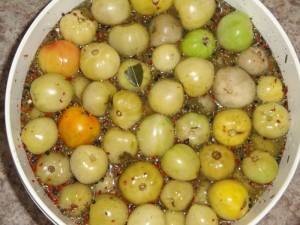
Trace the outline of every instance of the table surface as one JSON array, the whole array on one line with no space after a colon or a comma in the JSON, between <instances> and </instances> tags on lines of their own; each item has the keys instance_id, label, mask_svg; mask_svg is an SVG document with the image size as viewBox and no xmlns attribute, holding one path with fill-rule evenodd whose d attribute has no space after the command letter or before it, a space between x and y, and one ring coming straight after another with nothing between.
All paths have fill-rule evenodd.
<instances>
[{"instance_id":1,"label":"table surface","mask_svg":"<svg viewBox=\"0 0 300 225\"><path fill-rule=\"evenodd\" d=\"M11 62L13 56L19 41L26 28L35 17L42 7L46 5L49 0L0 0L0 155L0 225L49 225L51 224L30 199L22 185L14 167L9 150L6 138L4 122L4 94L8 72ZM260 225L300 225L300 170L299 168L292 182L282 198L267 216L261 221ZM300 56L300 0L261 0L274 14L287 32L297 50L298 56Z\"/></svg>"}]
</instances>

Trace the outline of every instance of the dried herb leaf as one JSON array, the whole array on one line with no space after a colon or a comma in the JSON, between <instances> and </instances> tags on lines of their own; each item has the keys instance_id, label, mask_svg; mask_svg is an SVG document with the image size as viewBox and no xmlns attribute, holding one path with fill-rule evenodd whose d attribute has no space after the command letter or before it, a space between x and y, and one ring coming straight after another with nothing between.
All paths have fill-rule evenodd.
<instances>
[{"instance_id":1,"label":"dried herb leaf","mask_svg":"<svg viewBox=\"0 0 300 225\"><path fill-rule=\"evenodd\" d=\"M128 67L128 68L125 72L125 74L128 80L132 85L136 87L140 87L142 83L143 79L143 72L144 72L141 64L140 63L133 66Z\"/></svg>"}]
</instances>

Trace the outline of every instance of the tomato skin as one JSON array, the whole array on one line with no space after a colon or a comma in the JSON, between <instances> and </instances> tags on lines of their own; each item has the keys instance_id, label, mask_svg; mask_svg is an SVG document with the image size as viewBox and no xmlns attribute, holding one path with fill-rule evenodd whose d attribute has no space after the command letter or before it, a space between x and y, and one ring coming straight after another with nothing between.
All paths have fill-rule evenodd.
<instances>
[{"instance_id":1,"label":"tomato skin","mask_svg":"<svg viewBox=\"0 0 300 225\"><path fill-rule=\"evenodd\" d=\"M74 44L68 41L64 40L58 40L43 46L40 50L38 54L38 61L39 65L44 73L57 73L62 75L68 78L73 76L78 71L79 67L80 53L80 49Z\"/></svg>"},{"instance_id":2,"label":"tomato skin","mask_svg":"<svg viewBox=\"0 0 300 225\"><path fill-rule=\"evenodd\" d=\"M58 126L60 137L69 148L74 148L81 145L91 144L100 134L100 123L97 118L93 116L88 114L82 107L77 106L73 106L64 111L58 122Z\"/></svg>"}]
</instances>

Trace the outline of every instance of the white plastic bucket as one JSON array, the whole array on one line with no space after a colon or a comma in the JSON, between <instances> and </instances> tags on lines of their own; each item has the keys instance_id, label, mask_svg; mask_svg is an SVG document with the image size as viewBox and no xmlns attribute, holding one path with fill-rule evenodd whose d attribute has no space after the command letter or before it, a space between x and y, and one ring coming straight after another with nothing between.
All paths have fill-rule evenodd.
<instances>
[{"instance_id":1,"label":"white plastic bucket","mask_svg":"<svg viewBox=\"0 0 300 225\"><path fill-rule=\"evenodd\" d=\"M291 125L287 141L286 149L281 161L279 174L272 187L265 192L259 201L244 218L235 223L238 225L252 225L256 224L267 214L280 198L286 189L292 178L296 170L300 157L300 151L299 147L300 141L300 67L298 58L292 45L286 34L278 22L265 6L258 0L226 0L234 7L245 12L252 17L254 24L269 44L283 74L283 76L288 88L288 97L291 119ZM28 161L20 139L20 106L24 82L29 67L39 46L47 34L59 20L62 14L68 12L84 0L52 0L43 10L34 21L23 38L15 55L9 75L6 92L5 109L6 129L11 152L18 172L25 187L32 199L46 216L55 224L61 225L66 224L73 224L68 218L62 215L55 205L52 203L36 180Z\"/></svg>"}]
</instances>

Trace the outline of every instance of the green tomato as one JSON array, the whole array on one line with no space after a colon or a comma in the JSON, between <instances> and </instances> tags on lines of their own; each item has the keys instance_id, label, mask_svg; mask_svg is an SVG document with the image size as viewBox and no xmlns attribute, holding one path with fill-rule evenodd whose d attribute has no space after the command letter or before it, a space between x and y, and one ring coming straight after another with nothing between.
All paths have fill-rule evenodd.
<instances>
[{"instance_id":1,"label":"green tomato","mask_svg":"<svg viewBox=\"0 0 300 225\"><path fill-rule=\"evenodd\" d=\"M224 180L216 182L209 188L208 195L209 202L212 208L220 218L227 220L238 220L246 214L249 209L249 195L247 190L242 183L235 180L230 179L228 180Z\"/></svg>"},{"instance_id":2,"label":"green tomato","mask_svg":"<svg viewBox=\"0 0 300 225\"><path fill-rule=\"evenodd\" d=\"M200 144L202 144L208 141L210 134L210 126L209 121L206 116L199 114L190 112L184 115L178 120L176 122L176 135L180 141L183 141L188 139L190 144L193 146Z\"/></svg>"},{"instance_id":3,"label":"green tomato","mask_svg":"<svg viewBox=\"0 0 300 225\"><path fill-rule=\"evenodd\" d=\"M200 157L201 171L208 179L213 180L220 180L226 178L232 174L234 170L235 166L235 159L234 155L231 150L230 150L224 146L215 144L211 144L213 145L209 145L202 148L199 155Z\"/></svg>"},{"instance_id":4,"label":"green tomato","mask_svg":"<svg viewBox=\"0 0 300 225\"><path fill-rule=\"evenodd\" d=\"M188 146L183 144L177 144L167 151L164 155L161 161L161 165L163 170L166 174L174 179L180 180L183 181L188 181L196 179L198 175L198 173L200 169L200 161L198 156L194 150Z\"/></svg>"},{"instance_id":5,"label":"green tomato","mask_svg":"<svg viewBox=\"0 0 300 225\"><path fill-rule=\"evenodd\" d=\"M157 114L153 114L153 115L146 117L142 122L139 127L137 132L137 136L139 147L143 155L150 157L157 156L162 156L167 150L173 146L175 137L174 133L174 127L171 120L167 117L163 115Z\"/></svg>"},{"instance_id":6,"label":"green tomato","mask_svg":"<svg viewBox=\"0 0 300 225\"><path fill-rule=\"evenodd\" d=\"M165 219L163 211L157 206L153 204L143 204L145 205L138 206L130 215L127 225L165 225Z\"/></svg>"},{"instance_id":7,"label":"green tomato","mask_svg":"<svg viewBox=\"0 0 300 225\"><path fill-rule=\"evenodd\" d=\"M216 41L213 35L210 31L202 29L198 29L188 33L184 38L181 43L181 49L184 55L190 57L198 57L206 59L211 57L214 52L216 48Z\"/></svg>"},{"instance_id":8,"label":"green tomato","mask_svg":"<svg viewBox=\"0 0 300 225\"><path fill-rule=\"evenodd\" d=\"M261 184L265 184L269 183L273 181L277 175L278 171L278 165L276 161L269 153L260 151L253 151L250 156L245 158L242 163L242 169L247 178L254 182Z\"/></svg>"},{"instance_id":9,"label":"green tomato","mask_svg":"<svg viewBox=\"0 0 300 225\"><path fill-rule=\"evenodd\" d=\"M272 139L278 138L283 136L288 132L290 124L289 117L289 113L286 108L285 109L282 105L275 103L267 103L261 105L256 108L253 114L253 126L257 133L264 137Z\"/></svg>"},{"instance_id":10,"label":"green tomato","mask_svg":"<svg viewBox=\"0 0 300 225\"><path fill-rule=\"evenodd\" d=\"M33 120L29 121L23 129L21 134L21 138L24 144L25 144L28 151L34 154L40 154L44 153L48 150L53 147L56 142L58 138L58 130L55 122L53 119L45 117L41 117L43 118L37 118Z\"/></svg>"},{"instance_id":11,"label":"green tomato","mask_svg":"<svg viewBox=\"0 0 300 225\"><path fill-rule=\"evenodd\" d=\"M202 205L195 204L191 206L186 217L186 225L218 225L219 223L218 218L216 214L210 207Z\"/></svg>"},{"instance_id":12,"label":"green tomato","mask_svg":"<svg viewBox=\"0 0 300 225\"><path fill-rule=\"evenodd\" d=\"M160 197L160 199L162 202L168 209L176 211L181 211L186 209L193 198L193 187L191 183L182 181L172 180L166 184L162 190Z\"/></svg>"},{"instance_id":13,"label":"green tomato","mask_svg":"<svg viewBox=\"0 0 300 225\"><path fill-rule=\"evenodd\" d=\"M30 92L34 106L41 112L56 112L65 109L73 99L73 89L71 83L65 79L62 75L56 74L46 74L39 77L33 81L31 85Z\"/></svg>"},{"instance_id":14,"label":"green tomato","mask_svg":"<svg viewBox=\"0 0 300 225\"><path fill-rule=\"evenodd\" d=\"M249 17L244 13L239 11L235 11L222 18L222 19L218 25L217 30L217 34L218 40L221 46L227 50L238 52L245 50L251 46L254 37L253 26Z\"/></svg>"},{"instance_id":15,"label":"green tomato","mask_svg":"<svg viewBox=\"0 0 300 225\"><path fill-rule=\"evenodd\" d=\"M59 193L59 195L58 204L61 209L65 210L68 215L73 216L78 216L82 214L92 202L92 193L89 187L86 185L79 183L75 183L65 186Z\"/></svg>"},{"instance_id":16,"label":"green tomato","mask_svg":"<svg viewBox=\"0 0 300 225\"><path fill-rule=\"evenodd\" d=\"M163 183L163 178L159 170L155 166L148 162L144 162L140 161L133 164L128 167L122 174L119 179L119 188L124 198L133 203L137 205L155 201L159 196Z\"/></svg>"},{"instance_id":17,"label":"green tomato","mask_svg":"<svg viewBox=\"0 0 300 225\"><path fill-rule=\"evenodd\" d=\"M37 162L37 165L35 173L36 177L39 178L42 183L49 185L55 186L64 184L72 178L72 173L70 167L70 163L69 158L61 153L51 152L49 154L45 154L41 155L41 156Z\"/></svg>"},{"instance_id":18,"label":"green tomato","mask_svg":"<svg viewBox=\"0 0 300 225\"><path fill-rule=\"evenodd\" d=\"M125 225L128 217L128 210L127 206L123 201L116 197L112 195L105 194L100 196L96 198L96 202L95 203L91 205L89 214L90 216L89 224L92 225Z\"/></svg>"}]
</instances>

